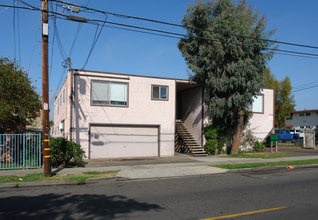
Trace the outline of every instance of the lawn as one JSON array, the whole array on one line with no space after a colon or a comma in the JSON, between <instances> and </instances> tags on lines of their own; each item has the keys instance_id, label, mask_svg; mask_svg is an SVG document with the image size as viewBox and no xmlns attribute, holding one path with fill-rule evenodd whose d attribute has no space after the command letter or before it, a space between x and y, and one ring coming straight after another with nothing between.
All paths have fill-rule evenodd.
<instances>
[{"instance_id":1,"label":"lawn","mask_svg":"<svg viewBox=\"0 0 318 220\"><path fill-rule=\"evenodd\" d=\"M290 166L295 166L314 165L318 164L318 159L312 159L308 160L303 160L287 161L269 162L264 162L250 163L232 164L228 164L216 165L213 167L216 167L226 169L237 169L254 168L267 167Z\"/></svg>"},{"instance_id":2,"label":"lawn","mask_svg":"<svg viewBox=\"0 0 318 220\"><path fill-rule=\"evenodd\" d=\"M97 178L108 178L116 176L119 171L108 171L100 172L92 171L90 172L86 172L78 174L57 174L50 177L45 177L42 173L28 174L21 176L12 175L4 176L0 176L0 183L15 183L18 185L19 183L28 182L43 182L47 183L62 182L62 181L67 182L74 182L78 184L85 184L88 179Z\"/></svg>"},{"instance_id":3,"label":"lawn","mask_svg":"<svg viewBox=\"0 0 318 220\"><path fill-rule=\"evenodd\" d=\"M238 158L258 158L266 159L279 158L288 157L292 156L286 153L267 153L263 152L265 153L241 153L230 155L229 156L229 157Z\"/></svg>"}]
</instances>

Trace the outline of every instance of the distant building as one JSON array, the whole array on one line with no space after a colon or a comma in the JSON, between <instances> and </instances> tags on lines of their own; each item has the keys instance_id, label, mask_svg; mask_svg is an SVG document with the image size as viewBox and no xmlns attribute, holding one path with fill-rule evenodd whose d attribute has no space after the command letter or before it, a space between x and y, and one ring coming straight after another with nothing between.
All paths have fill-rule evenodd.
<instances>
[{"instance_id":1,"label":"distant building","mask_svg":"<svg viewBox=\"0 0 318 220\"><path fill-rule=\"evenodd\" d=\"M40 111L40 115L36 118L33 120L31 124L26 126L26 130L29 131L41 132L42 130L42 111Z\"/></svg>"},{"instance_id":2,"label":"distant building","mask_svg":"<svg viewBox=\"0 0 318 220\"><path fill-rule=\"evenodd\" d=\"M311 110L306 110L296 111L290 114L290 117L285 119L286 128L287 127L292 128L311 129L318 127L318 109L315 109Z\"/></svg>"}]
</instances>

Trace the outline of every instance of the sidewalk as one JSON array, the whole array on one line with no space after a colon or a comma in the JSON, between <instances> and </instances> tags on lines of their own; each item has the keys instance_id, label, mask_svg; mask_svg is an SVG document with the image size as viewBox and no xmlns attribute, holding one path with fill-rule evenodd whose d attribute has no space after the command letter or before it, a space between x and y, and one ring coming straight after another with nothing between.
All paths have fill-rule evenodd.
<instances>
[{"instance_id":1,"label":"sidewalk","mask_svg":"<svg viewBox=\"0 0 318 220\"><path fill-rule=\"evenodd\" d=\"M225 173L229 170L215 167L212 165L227 164L252 163L259 162L293 161L300 160L318 159L318 155L312 155L310 156L304 156L288 157L271 159L251 158L233 158L225 156L192 157L188 156L190 160L185 162L162 163L152 164L136 164L126 165L94 167L63 169L60 173L80 173L88 171L100 171L115 170L119 170L117 177L127 179L145 179L160 178L177 177L199 175L204 175Z\"/></svg>"},{"instance_id":2,"label":"sidewalk","mask_svg":"<svg viewBox=\"0 0 318 220\"><path fill-rule=\"evenodd\" d=\"M260 162L265 162L288 161L301 160L318 159L318 153L313 153L315 154L278 158L272 159L250 158L232 158L225 155L221 156L195 157L178 154L174 157L157 158L114 160L89 160L86 166L78 168L52 169L52 172L60 174L77 174L90 171L110 171L119 170L118 174L115 178L131 180L132 179L142 179L163 178L199 175L204 175L224 173L228 171L228 170L215 167L212 165L227 164L249 163ZM43 169L29 169L24 170L0 170L0 176L9 175L23 175L31 173L39 173L43 172Z\"/></svg>"}]
</instances>

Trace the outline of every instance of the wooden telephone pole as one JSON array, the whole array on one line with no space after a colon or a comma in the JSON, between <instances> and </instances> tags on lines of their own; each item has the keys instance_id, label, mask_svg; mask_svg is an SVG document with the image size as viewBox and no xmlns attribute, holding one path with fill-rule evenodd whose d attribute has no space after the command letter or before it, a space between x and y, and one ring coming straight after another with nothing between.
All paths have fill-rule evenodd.
<instances>
[{"instance_id":1,"label":"wooden telephone pole","mask_svg":"<svg viewBox=\"0 0 318 220\"><path fill-rule=\"evenodd\" d=\"M48 26L48 0L42 0L42 140L43 154L43 158L44 176L51 176L51 153L49 145L49 134L50 130L49 119L49 97L48 62L48 31L49 33Z\"/></svg>"}]
</instances>

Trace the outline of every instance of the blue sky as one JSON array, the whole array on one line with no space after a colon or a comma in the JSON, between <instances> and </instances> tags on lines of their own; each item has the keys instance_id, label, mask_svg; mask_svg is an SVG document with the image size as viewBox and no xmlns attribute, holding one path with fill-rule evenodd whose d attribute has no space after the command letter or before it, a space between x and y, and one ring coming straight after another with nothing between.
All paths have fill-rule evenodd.
<instances>
[{"instance_id":1,"label":"blue sky","mask_svg":"<svg viewBox=\"0 0 318 220\"><path fill-rule=\"evenodd\" d=\"M62 64L67 57L71 58L72 68L79 69L83 67L89 70L112 72L185 79L189 77L189 71L183 58L177 47L179 39L124 30L111 27L107 24L101 30L101 25L83 24L60 19L50 19L49 23L50 35L49 39L50 45L49 57L50 73L50 95L51 109L54 96L66 77L66 69ZM6 57L17 60L21 67L28 72L33 84L41 92L41 15L39 11L21 10L0 6L0 15L1 36L0 45L0 57ZM318 46L317 30L318 18L318 0L247 0L247 4L266 17L268 30L277 30L271 39L279 41ZM318 66L318 57L312 58L277 53L267 65L278 80L282 80L287 76L291 79L296 106L296 110L309 109L318 109L318 76L317 72ZM95 0L71 0L72 3L110 12L146 18L180 24L185 13L188 4L193 4L196 0L163 0L159 1L149 0L109 0L105 1ZM82 12L73 15L94 19L110 21L180 33L185 33L181 28L162 25L109 15L106 17L101 14ZM0 4L9 5L27 6L25 2L40 9L41 1L21 0L2 0ZM318 50L284 45L279 45L279 49L318 54ZM55 2L52 6L61 13L70 14L68 10L62 8L62 3L57 8ZM90 56L88 56L95 38L97 40ZM100 36L96 38L100 30ZM85 61L89 57L86 66Z\"/></svg>"}]
</instances>

